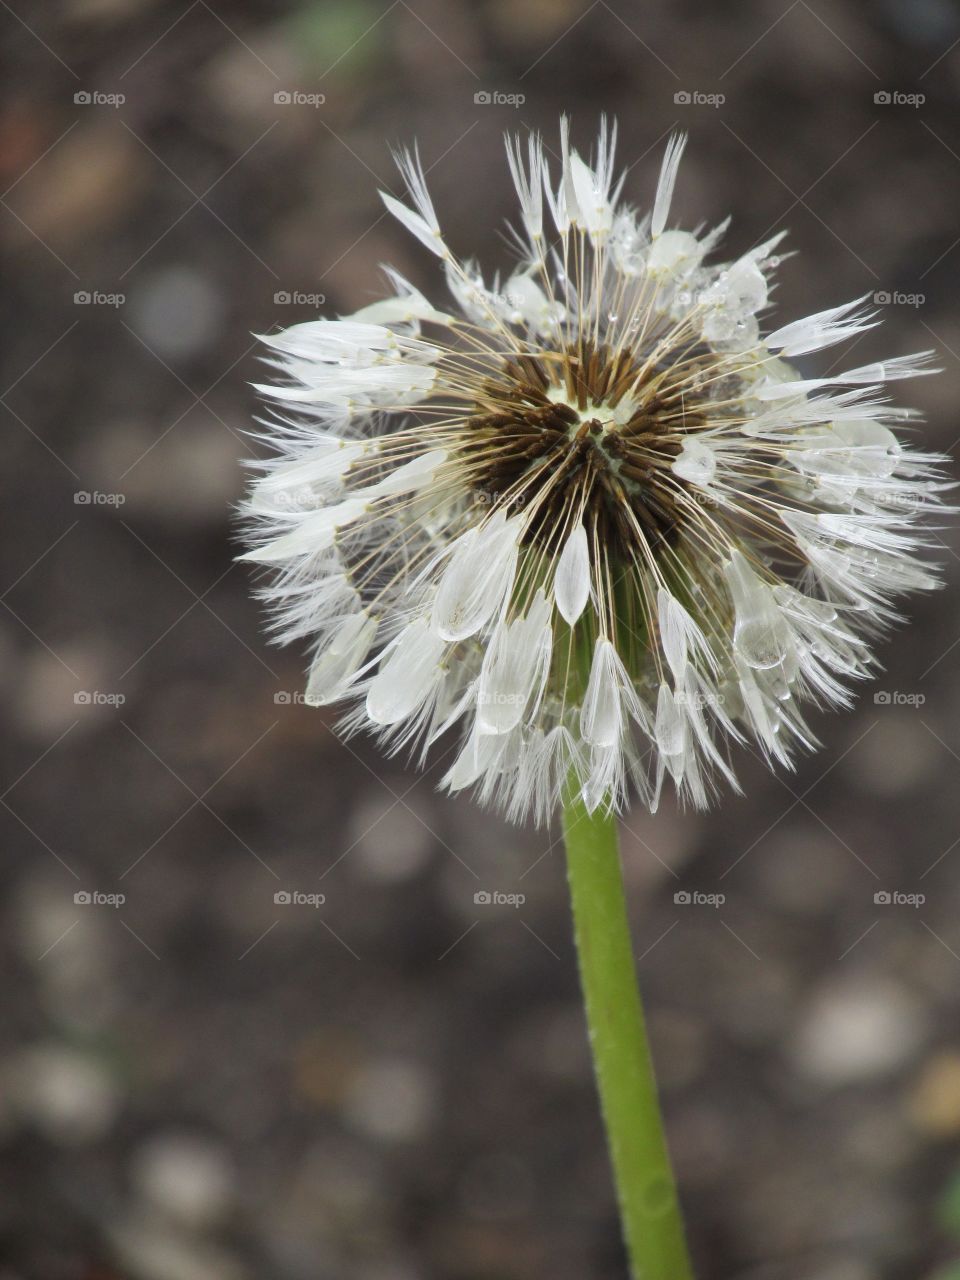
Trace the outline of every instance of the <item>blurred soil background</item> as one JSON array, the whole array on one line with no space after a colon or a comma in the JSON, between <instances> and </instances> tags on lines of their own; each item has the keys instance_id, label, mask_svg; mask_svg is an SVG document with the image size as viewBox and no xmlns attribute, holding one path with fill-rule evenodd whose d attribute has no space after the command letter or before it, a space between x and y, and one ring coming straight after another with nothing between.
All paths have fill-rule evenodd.
<instances>
[{"instance_id":1,"label":"blurred soil background","mask_svg":"<svg viewBox=\"0 0 960 1280\"><path fill-rule=\"evenodd\" d=\"M492 268L510 265L502 228L515 206L502 152L503 130L537 128L556 150L558 113L571 112L577 146L588 150L601 111L618 116L628 199L648 204L669 128L691 131L675 209L688 225L734 215L726 246L735 257L782 225L792 232L776 301L784 318L877 292L886 323L856 343L856 363L933 346L945 372L903 388L929 418L923 441L949 451L959 436L960 7L949 0L675 4L561 0L277 0L10 0L2 5L9 62L0 117L5 252L0 667L4 903L0 936L6 1010L0 1044L0 1278L31 1280L618 1280L625 1271L583 1034L558 834L518 830L432 790L442 759L423 778L362 742L341 743L328 716L298 704L303 656L266 645L233 525L259 372L252 332L357 308L377 295L385 260L437 295L436 264L382 212L376 188L402 193L390 147L417 139L451 246ZM943 1280L960 1275L960 602L956 528L941 532L947 590L909 606L913 621L882 652L887 669L847 716L814 719L826 748L785 776L740 757L746 795L705 816L632 812L624 824L625 867L669 1128L701 1280ZM492 890L525 896L518 908L474 900ZM721 907L676 901L682 893L724 894ZM322 906L275 898L323 894Z\"/></svg>"}]
</instances>

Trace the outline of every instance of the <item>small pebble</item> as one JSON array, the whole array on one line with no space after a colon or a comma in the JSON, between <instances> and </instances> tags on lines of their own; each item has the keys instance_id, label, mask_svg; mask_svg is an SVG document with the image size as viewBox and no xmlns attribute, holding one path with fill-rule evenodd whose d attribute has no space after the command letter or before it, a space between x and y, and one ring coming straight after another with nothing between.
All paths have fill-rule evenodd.
<instances>
[{"instance_id":1,"label":"small pebble","mask_svg":"<svg viewBox=\"0 0 960 1280\"><path fill-rule=\"evenodd\" d=\"M51 1043L27 1048L12 1064L9 1080L13 1104L54 1142L66 1146L79 1145L99 1139L110 1129L118 1114L121 1100L119 1089L104 1067L89 1055L65 1045Z\"/></svg>"},{"instance_id":2,"label":"small pebble","mask_svg":"<svg viewBox=\"0 0 960 1280\"><path fill-rule=\"evenodd\" d=\"M926 1028L918 1006L903 988L878 979L863 977L831 982L816 995L801 1022L793 1042L792 1055L794 1063L801 1074L821 1085L833 1089L888 1076L910 1061L922 1041Z\"/></svg>"},{"instance_id":3,"label":"small pebble","mask_svg":"<svg viewBox=\"0 0 960 1280\"><path fill-rule=\"evenodd\" d=\"M356 842L353 854L358 871L370 880L388 883L398 882L416 875L429 860L433 839L428 827L416 817L416 802L407 801L398 805L390 795L375 795L358 808L351 823L351 839ZM431 822L427 814L424 821Z\"/></svg>"},{"instance_id":4,"label":"small pebble","mask_svg":"<svg viewBox=\"0 0 960 1280\"><path fill-rule=\"evenodd\" d=\"M192 357L211 346L219 334L222 322L223 300L217 283L192 267L176 265L144 275L141 280L131 286L128 307L132 326L147 345L165 360Z\"/></svg>"},{"instance_id":5,"label":"small pebble","mask_svg":"<svg viewBox=\"0 0 960 1280\"><path fill-rule=\"evenodd\" d=\"M939 1053L925 1064L912 1090L909 1101L910 1115L917 1128L937 1138L954 1137L960 1133L960 1052L955 1050Z\"/></svg>"},{"instance_id":6,"label":"small pebble","mask_svg":"<svg viewBox=\"0 0 960 1280\"><path fill-rule=\"evenodd\" d=\"M430 1083L425 1072L415 1064L396 1060L383 1060L361 1068L354 1079L346 1100L346 1112L357 1127L374 1139L399 1142L415 1140L423 1135L429 1125L433 1108Z\"/></svg>"},{"instance_id":7,"label":"small pebble","mask_svg":"<svg viewBox=\"0 0 960 1280\"><path fill-rule=\"evenodd\" d=\"M199 1228L215 1223L222 1218L232 1200L234 1189L234 1173L226 1153L216 1144L206 1139L189 1135L169 1134L155 1137L143 1145L135 1155L132 1173L134 1183L142 1196L160 1211L189 1226Z\"/></svg>"}]
</instances>

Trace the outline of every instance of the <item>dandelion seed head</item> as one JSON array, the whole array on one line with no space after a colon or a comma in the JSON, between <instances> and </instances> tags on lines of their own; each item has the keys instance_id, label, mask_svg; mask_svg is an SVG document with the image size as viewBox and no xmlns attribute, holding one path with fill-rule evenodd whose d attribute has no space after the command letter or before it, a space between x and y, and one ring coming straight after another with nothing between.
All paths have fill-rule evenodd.
<instances>
[{"instance_id":1,"label":"dandelion seed head","mask_svg":"<svg viewBox=\"0 0 960 1280\"><path fill-rule=\"evenodd\" d=\"M884 383L933 371L929 351L808 379L790 362L872 328L877 321L863 297L761 334L780 235L729 263L712 260L727 224L696 234L668 225L685 139L676 135L667 146L650 217L621 205L614 170L615 131L602 126L592 165L573 150L563 121L561 173L554 179L538 138L507 139L508 166L520 201L519 261L508 279L486 281L476 263L459 260L445 243L416 153L400 157L411 205L383 195L388 209L440 262L453 305L441 310L392 270L393 295L342 319L309 321L265 338L279 380L259 388L275 408L260 437L268 447L246 503L251 559L269 570L265 595L279 639L309 646L308 703L344 705L346 730L373 729L387 748L425 752L448 734L460 736L442 785L499 805L514 819L548 820L570 785L591 809L621 807L632 790L653 809L669 776L683 800L703 808L721 782L736 788L730 745L753 740L770 762L789 767L795 750L816 745L800 707L849 704L849 685L871 675L873 639L896 617L895 597L938 584L923 558L927 514L942 506L941 458L902 444L894 428L915 416L884 397Z\"/></svg>"}]
</instances>

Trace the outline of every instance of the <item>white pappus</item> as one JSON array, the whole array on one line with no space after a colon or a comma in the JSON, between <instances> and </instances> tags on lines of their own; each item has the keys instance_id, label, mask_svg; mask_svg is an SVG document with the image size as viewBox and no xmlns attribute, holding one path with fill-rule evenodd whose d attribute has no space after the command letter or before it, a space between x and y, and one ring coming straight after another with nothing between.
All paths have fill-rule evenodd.
<instances>
[{"instance_id":1,"label":"white pappus","mask_svg":"<svg viewBox=\"0 0 960 1280\"><path fill-rule=\"evenodd\" d=\"M668 775L684 800L704 807L721 779L735 787L728 745L752 739L770 761L788 766L795 748L815 745L800 706L847 704L849 684L870 675L872 641L895 618L894 597L938 585L922 554L930 538L927 514L943 508L941 457L906 447L893 428L917 416L888 403L884 383L932 371L929 351L818 377L803 377L787 362L857 335L877 322L862 298L762 333L779 236L727 263L710 261L726 225L697 234L668 226L684 137L675 136L667 147L651 215L641 218L621 203L614 168L615 131L602 124L592 165L575 151L561 122L561 172L554 176L538 138L507 140L508 165L520 200L519 261L511 276L486 283L476 263L457 259L444 240L416 153L399 158L411 205L383 195L388 209L439 260L452 302L441 310L391 270L392 295L340 320L314 320L265 337L278 380L259 388L275 407L259 438L269 447L245 504L249 559L270 572L264 592L279 638L311 648L305 700L314 705L345 703L347 729L373 728L387 747L425 750L448 733L461 735L443 782L451 792L470 787L516 819L548 820L571 785L590 807L621 807L632 788L652 808Z\"/></svg>"}]
</instances>

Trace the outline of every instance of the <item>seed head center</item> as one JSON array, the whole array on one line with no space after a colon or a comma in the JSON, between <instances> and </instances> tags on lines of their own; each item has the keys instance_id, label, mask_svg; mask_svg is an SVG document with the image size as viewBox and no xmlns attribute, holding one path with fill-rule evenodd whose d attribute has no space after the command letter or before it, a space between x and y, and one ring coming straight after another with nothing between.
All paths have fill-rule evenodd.
<instances>
[{"instance_id":1,"label":"seed head center","mask_svg":"<svg viewBox=\"0 0 960 1280\"><path fill-rule=\"evenodd\" d=\"M666 388L656 369L647 374L631 352L612 353L582 344L574 351L518 356L504 362L503 372L485 382L484 394L466 423L465 458L478 503L528 510L526 541L550 545L578 515L595 530L611 555L631 556L641 536L655 547L673 538L677 525L676 482L662 484L663 474L679 451L678 425L689 431L692 418L679 393Z\"/></svg>"}]
</instances>

